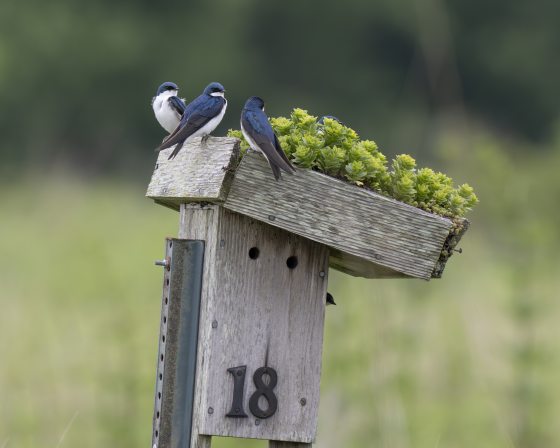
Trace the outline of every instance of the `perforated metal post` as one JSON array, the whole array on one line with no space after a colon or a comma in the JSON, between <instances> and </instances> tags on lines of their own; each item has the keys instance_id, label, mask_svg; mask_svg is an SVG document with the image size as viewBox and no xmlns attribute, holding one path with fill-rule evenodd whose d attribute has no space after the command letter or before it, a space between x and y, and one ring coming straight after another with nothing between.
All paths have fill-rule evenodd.
<instances>
[{"instance_id":1,"label":"perforated metal post","mask_svg":"<svg viewBox=\"0 0 560 448\"><path fill-rule=\"evenodd\" d=\"M166 238L165 260L155 263L164 266L164 274L160 330L153 424L152 448L188 448L190 445L197 349L204 252L204 241Z\"/></svg>"}]
</instances>

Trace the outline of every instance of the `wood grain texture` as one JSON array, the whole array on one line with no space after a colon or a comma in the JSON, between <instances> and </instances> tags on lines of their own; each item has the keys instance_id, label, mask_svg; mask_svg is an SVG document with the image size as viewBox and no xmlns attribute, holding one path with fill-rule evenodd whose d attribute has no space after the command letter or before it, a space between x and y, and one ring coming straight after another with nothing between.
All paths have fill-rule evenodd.
<instances>
[{"instance_id":1,"label":"wood grain texture","mask_svg":"<svg viewBox=\"0 0 560 448\"><path fill-rule=\"evenodd\" d=\"M269 444L269 448L309 448L313 445L310 443L296 443L290 442L274 441L270 441Z\"/></svg>"},{"instance_id":2,"label":"wood grain texture","mask_svg":"<svg viewBox=\"0 0 560 448\"><path fill-rule=\"evenodd\" d=\"M346 274L370 279L391 278L410 278L410 276L387 267L367 261L359 257L340 250L330 247L330 267Z\"/></svg>"},{"instance_id":3,"label":"wood grain texture","mask_svg":"<svg viewBox=\"0 0 560 448\"><path fill-rule=\"evenodd\" d=\"M328 249L320 244L213 205L201 207L194 204L181 205L181 228L180 237L206 240L205 262L199 333L199 339L193 432L201 434L311 443L315 438L318 412L326 286L328 279ZM254 370L267 364L278 372L278 383L274 391L278 399L278 412L268 419L256 419L249 411L248 401L255 389L252 379ZM243 404L249 418L229 418L225 416L230 410L233 392L233 382L227 368L247 365L244 399ZM294 269L289 269L285 261L291 256L296 256L299 262ZM252 246L260 250L256 260L249 257L249 250Z\"/></svg>"},{"instance_id":4,"label":"wood grain texture","mask_svg":"<svg viewBox=\"0 0 560 448\"><path fill-rule=\"evenodd\" d=\"M201 146L201 138L196 138L186 144L173 160L167 160L173 148L166 149L160 152L146 195L157 202L178 210L180 203L196 201L215 202L220 202L224 200L239 156L239 140L234 138L219 138L211 137Z\"/></svg>"},{"instance_id":5,"label":"wood grain texture","mask_svg":"<svg viewBox=\"0 0 560 448\"><path fill-rule=\"evenodd\" d=\"M199 435L194 435L189 448L211 448L211 436Z\"/></svg>"},{"instance_id":6,"label":"wood grain texture","mask_svg":"<svg viewBox=\"0 0 560 448\"><path fill-rule=\"evenodd\" d=\"M243 159L237 170L224 206L228 209L305 237L362 260L363 268L355 262L353 267L344 265L344 256L333 263L333 267L358 276L371 276L371 263L407 276L430 279L452 225L449 220L367 190L356 187L314 171L299 169L294 176L284 175L280 181L276 182L265 159L259 154L250 151Z\"/></svg>"},{"instance_id":7,"label":"wood grain texture","mask_svg":"<svg viewBox=\"0 0 560 448\"><path fill-rule=\"evenodd\" d=\"M204 343L204 329L209 318L207 308L209 292L213 290L210 286L215 280L215 272L211 263L215 259L218 233L217 231L220 212L220 208L216 205L182 204L180 213L179 238L205 240L205 248L202 291L201 298L199 323L199 338L197 354L195 389L193 404L193 411L191 443L191 448L211 448L211 437L201 434L201 428L204 417L203 413L207 411L203 405L201 392L204 384L204 377L200 374L207 358L200 348Z\"/></svg>"}]
</instances>

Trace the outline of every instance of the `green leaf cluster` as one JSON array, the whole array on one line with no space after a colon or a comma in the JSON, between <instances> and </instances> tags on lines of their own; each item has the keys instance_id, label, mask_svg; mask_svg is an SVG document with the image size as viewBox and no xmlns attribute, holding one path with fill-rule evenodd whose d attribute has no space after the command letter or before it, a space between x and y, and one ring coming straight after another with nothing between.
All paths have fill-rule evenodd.
<instances>
[{"instance_id":1,"label":"green leaf cluster","mask_svg":"<svg viewBox=\"0 0 560 448\"><path fill-rule=\"evenodd\" d=\"M472 188L467 183L454 188L452 179L446 175L428 168L417 168L415 159L405 153L397 156L389 163L373 140L361 140L355 131L335 120L326 118L323 124L318 124L317 117L310 115L306 110L295 108L289 117L280 117L270 118L270 122L288 158L297 166L321 172L359 186L364 187L427 211L450 217L462 217L477 204L478 200ZM241 139L241 152L245 152L249 146L239 130L229 130L228 135Z\"/></svg>"},{"instance_id":2,"label":"green leaf cluster","mask_svg":"<svg viewBox=\"0 0 560 448\"><path fill-rule=\"evenodd\" d=\"M240 141L240 148L241 156L243 156L249 148L249 144L248 143L245 139L241 130L237 130L229 129L228 132L228 137L234 137L239 139Z\"/></svg>"}]
</instances>

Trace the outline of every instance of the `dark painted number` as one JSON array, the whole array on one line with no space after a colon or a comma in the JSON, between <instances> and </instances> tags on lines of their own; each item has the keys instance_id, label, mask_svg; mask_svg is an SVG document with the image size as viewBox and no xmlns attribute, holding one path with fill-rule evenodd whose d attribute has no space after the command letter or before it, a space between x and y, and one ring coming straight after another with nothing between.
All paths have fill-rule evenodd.
<instances>
[{"instance_id":1,"label":"dark painted number","mask_svg":"<svg viewBox=\"0 0 560 448\"><path fill-rule=\"evenodd\" d=\"M228 372L232 374L234 382L233 394L233 398L232 405L230 410L226 416L236 418L246 418L248 417L243 408L243 400L245 381L246 370L246 366L240 366L236 367L228 368Z\"/></svg>"},{"instance_id":2,"label":"dark painted number","mask_svg":"<svg viewBox=\"0 0 560 448\"><path fill-rule=\"evenodd\" d=\"M265 419L270 417L276 413L278 406L278 401L276 396L273 391L277 384L278 378L277 373L273 368L267 367L260 367L255 372L253 376L253 381L256 387L255 391L251 396L249 400L249 410L256 418ZM246 366L231 367L227 371L232 374L234 382L232 406L226 417L243 418L248 417L243 408L243 399L245 383L246 370ZM264 410L260 407L259 403L261 396L267 401L267 406ZM263 381L266 375L269 379L268 382Z\"/></svg>"},{"instance_id":3,"label":"dark painted number","mask_svg":"<svg viewBox=\"0 0 560 448\"><path fill-rule=\"evenodd\" d=\"M257 390L251 395L249 402L249 408L252 414L256 417L263 419L269 418L276 413L278 405L277 398L273 392L273 390L277 384L277 374L274 369L266 367L260 367L255 372L253 376L253 380ZM267 409L260 409L259 402L260 397L264 397L267 402ZM264 376L269 376L269 381L267 385L263 380Z\"/></svg>"}]
</instances>

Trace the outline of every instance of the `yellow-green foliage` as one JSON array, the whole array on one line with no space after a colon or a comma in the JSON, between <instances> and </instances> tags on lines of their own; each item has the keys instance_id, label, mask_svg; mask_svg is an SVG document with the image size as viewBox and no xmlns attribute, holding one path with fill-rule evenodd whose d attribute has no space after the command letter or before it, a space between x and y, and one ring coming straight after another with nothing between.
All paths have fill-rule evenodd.
<instances>
[{"instance_id":1,"label":"yellow-green foliage","mask_svg":"<svg viewBox=\"0 0 560 448\"><path fill-rule=\"evenodd\" d=\"M354 130L332 119L325 118L322 125L317 122L317 118L302 109L295 108L289 118L283 117L270 118L270 122L278 137L282 148L293 163L302 168L312 169L357 185L365 187L428 211L450 217L464 216L479 201L468 183L455 188L450 177L427 168L417 169L415 160L407 154L398 155L392 161L389 170L387 158L380 152L376 142L369 140L361 140ZM230 130L227 135L241 139L241 149L243 154L249 147L240 130Z\"/></svg>"},{"instance_id":2,"label":"yellow-green foliage","mask_svg":"<svg viewBox=\"0 0 560 448\"><path fill-rule=\"evenodd\" d=\"M243 156L249 147L249 145L244 138L241 130L234 130L230 129L228 132L228 136L230 137L234 137L240 139L241 143L240 145L241 153Z\"/></svg>"}]
</instances>

